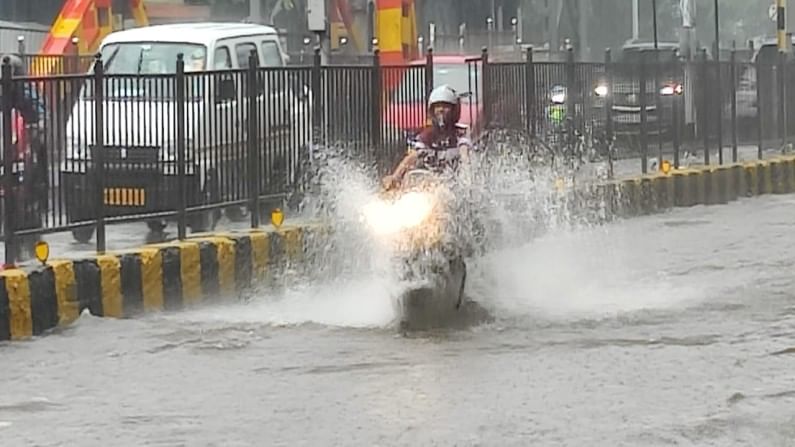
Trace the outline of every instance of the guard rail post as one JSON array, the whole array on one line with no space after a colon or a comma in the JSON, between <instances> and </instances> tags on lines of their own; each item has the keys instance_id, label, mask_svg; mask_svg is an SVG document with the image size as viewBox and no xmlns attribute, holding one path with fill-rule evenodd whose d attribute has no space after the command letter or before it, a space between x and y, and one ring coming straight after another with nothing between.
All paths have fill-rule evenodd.
<instances>
[{"instance_id":1,"label":"guard rail post","mask_svg":"<svg viewBox=\"0 0 795 447\"><path fill-rule=\"evenodd\" d=\"M706 166L710 165L709 130L709 115L708 111L709 103L709 96L708 92L709 88L708 75L708 67L707 50L702 47L700 60L701 62L701 78L700 82L701 88L701 100L702 109L700 115L700 125L703 136L704 148L704 162Z\"/></svg>"},{"instance_id":2,"label":"guard rail post","mask_svg":"<svg viewBox=\"0 0 795 447\"><path fill-rule=\"evenodd\" d=\"M95 55L94 72L94 90L95 94L94 103L95 107L94 152L92 155L92 161L95 179L94 183L96 191L94 195L96 215L96 249L99 254L104 254L106 250L105 205L105 200L106 196L105 191L105 179L104 106L105 101L104 96L104 66L100 52Z\"/></svg>"},{"instance_id":3,"label":"guard rail post","mask_svg":"<svg viewBox=\"0 0 795 447\"><path fill-rule=\"evenodd\" d=\"M425 104L428 104L429 99L432 91L434 87L434 61L433 57L434 51L432 47L428 47L426 54L425 75Z\"/></svg>"},{"instance_id":4,"label":"guard rail post","mask_svg":"<svg viewBox=\"0 0 795 447\"><path fill-rule=\"evenodd\" d=\"M571 154L573 150L574 140L574 131L576 120L576 106L574 93L576 80L575 71L574 51L573 47L569 47L567 51L567 55L565 68L566 72L566 94L565 98L566 104L566 133L566 139L567 151Z\"/></svg>"},{"instance_id":5,"label":"guard rail post","mask_svg":"<svg viewBox=\"0 0 795 447\"><path fill-rule=\"evenodd\" d=\"M489 55L488 48L484 47L481 52L482 73L481 80L482 78L483 101L483 124L481 129L485 130L491 128L492 103L491 96L493 92L490 81L489 62Z\"/></svg>"},{"instance_id":6,"label":"guard rail post","mask_svg":"<svg viewBox=\"0 0 795 447\"><path fill-rule=\"evenodd\" d=\"M185 135L184 131L185 127L185 86L184 57L183 53L179 53L177 57L175 85L176 96L176 116L175 137L177 156L178 198L178 240L185 240L187 236L186 228L187 224L186 211L187 207L186 184L186 158Z\"/></svg>"},{"instance_id":7,"label":"guard rail post","mask_svg":"<svg viewBox=\"0 0 795 447\"><path fill-rule=\"evenodd\" d=\"M248 171L248 187L251 228L255 229L260 226L260 201L259 203L261 181L260 176L260 159L259 154L261 149L261 145L259 139L259 128L257 100L259 81L258 83L259 61L256 49L250 52L247 74L247 101L248 111L247 127ZM263 120L268 120L264 116Z\"/></svg>"},{"instance_id":8,"label":"guard rail post","mask_svg":"<svg viewBox=\"0 0 795 447\"><path fill-rule=\"evenodd\" d=\"M534 62L533 47L529 46L526 51L525 80L525 104L528 122L528 129L532 138L536 137L536 113L535 106L536 102L535 91L535 67Z\"/></svg>"},{"instance_id":9,"label":"guard rail post","mask_svg":"<svg viewBox=\"0 0 795 447\"><path fill-rule=\"evenodd\" d=\"M739 155L738 150L739 145L738 142L737 115L737 56L736 41L733 41L730 59L731 70L730 75L731 108L732 146L732 162L737 164Z\"/></svg>"},{"instance_id":10,"label":"guard rail post","mask_svg":"<svg viewBox=\"0 0 795 447\"><path fill-rule=\"evenodd\" d=\"M648 113L647 109L648 103L646 95L647 93L647 74L646 53L642 51L640 60L639 95L640 99L639 103L640 107L640 134L641 156L641 170L642 174L647 174L648 170L648 146L647 135ZM658 164L662 162L662 160L658 160Z\"/></svg>"},{"instance_id":11,"label":"guard rail post","mask_svg":"<svg viewBox=\"0 0 795 447\"><path fill-rule=\"evenodd\" d=\"M326 110L322 107L321 98L321 88L322 64L321 49L318 45L314 50L313 62L311 74L312 109L312 140L315 147L320 144L322 132L321 128L322 118Z\"/></svg>"},{"instance_id":12,"label":"guard rail post","mask_svg":"<svg viewBox=\"0 0 795 447\"><path fill-rule=\"evenodd\" d=\"M384 95L382 77L382 71L380 61L380 49L376 48L373 53L373 62L371 74L372 103L371 107L371 142L374 151L380 150L381 145L382 108L381 106Z\"/></svg>"},{"instance_id":13,"label":"guard rail post","mask_svg":"<svg viewBox=\"0 0 795 447\"><path fill-rule=\"evenodd\" d=\"M16 260L16 241L14 235L14 214L14 201L13 186L14 182L12 174L14 153L12 135L12 89L14 88L12 76L12 69L9 57L4 57L2 63L2 95L0 99L2 103L2 133L3 161L3 191L3 228L5 251L5 265L13 265Z\"/></svg>"},{"instance_id":14,"label":"guard rail post","mask_svg":"<svg viewBox=\"0 0 795 447\"><path fill-rule=\"evenodd\" d=\"M684 75L684 71L686 67L679 58L675 49L674 52L674 72L682 81L682 95L675 91L672 100L672 115L674 162L673 161L674 169L679 169L681 162L681 153L682 125L681 118L684 114L680 115L680 110L682 106L686 79Z\"/></svg>"},{"instance_id":15,"label":"guard rail post","mask_svg":"<svg viewBox=\"0 0 795 447\"><path fill-rule=\"evenodd\" d=\"M756 117L757 131L757 157L760 161L763 157L764 141L764 129L763 125L764 121L762 114L763 107L762 84L761 80L762 68L761 58L758 58L754 64L756 84L755 92L756 94L756 109L757 113Z\"/></svg>"}]
</instances>

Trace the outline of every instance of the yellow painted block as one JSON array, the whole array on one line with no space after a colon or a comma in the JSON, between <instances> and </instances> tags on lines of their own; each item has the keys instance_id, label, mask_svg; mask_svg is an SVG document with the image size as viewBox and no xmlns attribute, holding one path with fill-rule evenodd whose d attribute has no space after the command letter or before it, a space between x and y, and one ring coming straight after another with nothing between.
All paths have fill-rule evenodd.
<instances>
[{"instance_id":1,"label":"yellow painted block","mask_svg":"<svg viewBox=\"0 0 795 447\"><path fill-rule=\"evenodd\" d=\"M18 340L28 338L33 335L33 330L30 289L27 274L21 270L13 269L0 272L0 275L5 278L5 286L8 298L10 315L9 314L10 331L12 340Z\"/></svg>"}]
</instances>

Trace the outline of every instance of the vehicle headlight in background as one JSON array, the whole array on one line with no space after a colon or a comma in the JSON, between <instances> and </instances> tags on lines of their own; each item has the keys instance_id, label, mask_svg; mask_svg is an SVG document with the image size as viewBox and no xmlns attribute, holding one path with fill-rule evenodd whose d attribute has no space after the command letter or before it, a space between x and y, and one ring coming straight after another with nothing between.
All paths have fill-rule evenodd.
<instances>
[{"instance_id":1,"label":"vehicle headlight in background","mask_svg":"<svg viewBox=\"0 0 795 447\"><path fill-rule=\"evenodd\" d=\"M595 93L597 97L604 97L608 95L609 91L608 86L604 84L600 84L594 89L594 93Z\"/></svg>"},{"instance_id":2,"label":"vehicle headlight in background","mask_svg":"<svg viewBox=\"0 0 795 447\"><path fill-rule=\"evenodd\" d=\"M665 96L681 95L683 92L683 86L678 83L672 83L674 84L669 84L662 87L660 91L660 95Z\"/></svg>"}]
</instances>

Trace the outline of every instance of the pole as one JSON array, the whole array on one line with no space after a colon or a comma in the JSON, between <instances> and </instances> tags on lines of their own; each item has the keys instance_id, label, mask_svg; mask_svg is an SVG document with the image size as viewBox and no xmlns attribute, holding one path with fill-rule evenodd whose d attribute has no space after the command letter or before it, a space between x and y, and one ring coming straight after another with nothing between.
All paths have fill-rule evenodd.
<instances>
[{"instance_id":1,"label":"pole","mask_svg":"<svg viewBox=\"0 0 795 447\"><path fill-rule=\"evenodd\" d=\"M5 263L8 267L16 262L16 242L14 238L14 227L16 214L10 210L15 209L14 179L12 174L14 153L12 134L12 123L11 116L13 104L10 92L13 87L12 68L9 57L5 56L2 63L2 89L5 94L0 97L0 101L2 121L2 130L0 134L2 138L4 179L3 186L5 192L2 198L3 214L3 227L5 255Z\"/></svg>"},{"instance_id":2,"label":"pole","mask_svg":"<svg viewBox=\"0 0 795 447\"><path fill-rule=\"evenodd\" d=\"M723 103L721 83L720 41L719 24L719 4L718 0L714 0L715 16L715 54L714 58L716 67L716 82L715 86L717 103L718 110L716 116L717 126L716 130L717 134L717 142L718 148L719 164L723 165L724 161L723 152L723 136L722 132L723 108Z\"/></svg>"},{"instance_id":3,"label":"pole","mask_svg":"<svg viewBox=\"0 0 795 447\"><path fill-rule=\"evenodd\" d=\"M177 161L178 183L178 240L185 240L187 233L186 229L187 225L187 207L185 153L186 147L185 134L182 132L185 127L185 96L186 92L185 88L184 53L179 53L177 57L176 74L175 82L176 84L176 141Z\"/></svg>"},{"instance_id":4,"label":"pole","mask_svg":"<svg viewBox=\"0 0 795 447\"><path fill-rule=\"evenodd\" d=\"M653 20L654 59L654 81L655 103L655 111L657 127L658 155L658 168L662 170L663 154L662 125L663 117L661 99L659 93L659 73L660 69L659 56L658 22L657 9L657 0L652 0Z\"/></svg>"},{"instance_id":5,"label":"pole","mask_svg":"<svg viewBox=\"0 0 795 447\"><path fill-rule=\"evenodd\" d=\"M95 150L92 155L92 160L94 171L94 184L95 188L94 195L94 209L96 213L96 252L103 255L106 251L105 204L105 178L104 113L104 65L99 52L95 57L93 81L94 85L95 121L94 126Z\"/></svg>"},{"instance_id":6,"label":"pole","mask_svg":"<svg viewBox=\"0 0 795 447\"><path fill-rule=\"evenodd\" d=\"M658 50L658 34L657 11L657 0L652 0L653 18L653 31L654 47L655 51Z\"/></svg>"},{"instance_id":7,"label":"pole","mask_svg":"<svg viewBox=\"0 0 795 447\"><path fill-rule=\"evenodd\" d=\"M633 27L633 41L637 41L639 38L639 0L633 0L632 3Z\"/></svg>"},{"instance_id":8,"label":"pole","mask_svg":"<svg viewBox=\"0 0 795 447\"><path fill-rule=\"evenodd\" d=\"M786 40L786 8L787 0L776 0L777 16L777 37L778 49L782 52L786 52L791 44L788 44Z\"/></svg>"}]
</instances>

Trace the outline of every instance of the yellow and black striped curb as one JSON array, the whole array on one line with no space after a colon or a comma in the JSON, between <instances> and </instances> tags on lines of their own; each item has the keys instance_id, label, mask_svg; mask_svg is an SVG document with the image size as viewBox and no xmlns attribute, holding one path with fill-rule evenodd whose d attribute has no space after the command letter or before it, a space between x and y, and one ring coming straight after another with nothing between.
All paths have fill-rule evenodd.
<instances>
[{"instance_id":1,"label":"yellow and black striped curb","mask_svg":"<svg viewBox=\"0 0 795 447\"><path fill-rule=\"evenodd\" d=\"M602 203L608 216L631 217L661 212L676 207L689 207L699 205L725 204L743 197L750 197L769 194L786 194L795 192L795 155L787 155L765 160L757 160L721 166L701 166L671 171L667 174L659 173L591 185L577 192L577 206L593 207L597 203Z\"/></svg>"},{"instance_id":2,"label":"yellow and black striped curb","mask_svg":"<svg viewBox=\"0 0 795 447\"><path fill-rule=\"evenodd\" d=\"M328 227L320 224L282 227L278 230L256 230L192 237L187 240L146 246L139 249L98 256L81 260L55 260L43 265L22 269L11 269L0 272L0 340L19 340L42 334L49 330L70 324L87 308L95 316L125 318L144 313L183 309L196 304L232 299L254 283L271 277L288 264L299 264L306 253L316 251L328 242Z\"/></svg>"}]
</instances>

